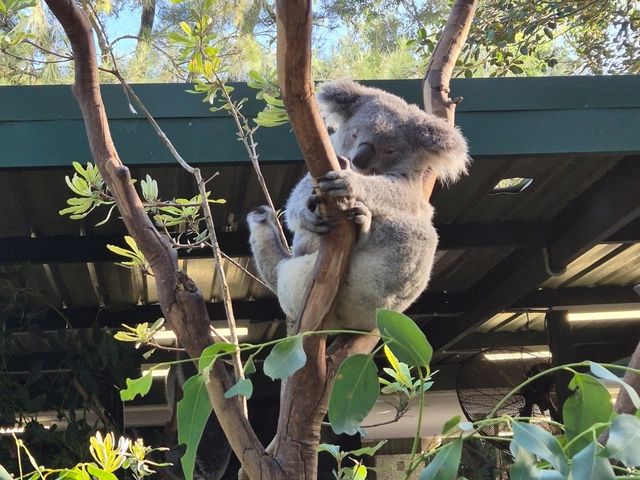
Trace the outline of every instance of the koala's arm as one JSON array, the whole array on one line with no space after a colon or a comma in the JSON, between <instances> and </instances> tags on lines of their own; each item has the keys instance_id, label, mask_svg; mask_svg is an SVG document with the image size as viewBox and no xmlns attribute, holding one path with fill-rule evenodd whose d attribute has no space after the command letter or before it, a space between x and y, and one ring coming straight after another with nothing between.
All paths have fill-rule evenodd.
<instances>
[{"instance_id":1,"label":"koala's arm","mask_svg":"<svg viewBox=\"0 0 640 480\"><path fill-rule=\"evenodd\" d=\"M275 212L268 207L262 206L246 215L250 233L249 241L253 257L259 273L261 277L273 292L277 291L278 272L277 267L284 260L290 258L283 245L275 223Z\"/></svg>"},{"instance_id":2,"label":"koala's arm","mask_svg":"<svg viewBox=\"0 0 640 480\"><path fill-rule=\"evenodd\" d=\"M353 196L356 200L364 203L374 215L387 213L391 210L400 210L410 212L416 212L427 208L427 201L423 198L421 181L416 180L412 181L400 176L390 174L384 175L365 175L352 171L336 171L330 172L319 180L319 186L322 191L332 196Z\"/></svg>"},{"instance_id":3,"label":"koala's arm","mask_svg":"<svg viewBox=\"0 0 640 480\"><path fill-rule=\"evenodd\" d=\"M301 234L306 238L312 238L319 235L328 233L332 227L330 220L325 219L315 212L315 207L319 200L315 198L311 177L308 173L295 187L288 200L285 209L285 218L286 224L289 230L294 233L294 245L296 242L296 238Z\"/></svg>"},{"instance_id":4,"label":"koala's arm","mask_svg":"<svg viewBox=\"0 0 640 480\"><path fill-rule=\"evenodd\" d=\"M285 220L287 228L294 233L302 228L307 222L308 218L312 212L308 208L307 203L309 198L313 193L313 187L310 174L306 174L298 183L294 188L287 201L285 208Z\"/></svg>"}]
</instances>

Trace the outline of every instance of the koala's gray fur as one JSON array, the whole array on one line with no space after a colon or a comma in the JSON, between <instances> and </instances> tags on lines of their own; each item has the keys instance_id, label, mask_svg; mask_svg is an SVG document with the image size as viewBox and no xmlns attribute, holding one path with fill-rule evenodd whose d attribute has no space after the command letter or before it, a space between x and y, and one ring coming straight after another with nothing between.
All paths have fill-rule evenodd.
<instances>
[{"instance_id":1,"label":"koala's gray fur","mask_svg":"<svg viewBox=\"0 0 640 480\"><path fill-rule=\"evenodd\" d=\"M330 173L317 181L322 195L355 197L355 207L347 213L359 226L358 239L354 248L345 280L336 300L335 310L325 328L375 329L375 312L378 307L404 311L420 294L428 284L438 238L432 223L433 210L422 194L423 177L430 169L444 182L456 181L466 171L468 160L467 144L460 132L445 121L427 113L396 96L375 88L368 88L346 79L323 84L317 98L328 125L336 128L331 138L337 155L349 159L351 168ZM287 202L285 216L287 227L294 233L293 256L287 256L276 232L274 212L266 206L248 214L251 248L260 274L265 282L276 291L283 311L291 318L297 318L316 258L320 236L330 230L332 224L313 211L319 200L313 193L311 177L307 175L296 186Z\"/></svg>"}]
</instances>

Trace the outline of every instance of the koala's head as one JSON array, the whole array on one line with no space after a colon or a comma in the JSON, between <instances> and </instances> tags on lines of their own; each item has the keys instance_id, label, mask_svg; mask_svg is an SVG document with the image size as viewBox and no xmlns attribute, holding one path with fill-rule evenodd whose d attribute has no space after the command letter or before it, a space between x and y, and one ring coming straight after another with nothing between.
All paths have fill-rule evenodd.
<instances>
[{"instance_id":1,"label":"koala's head","mask_svg":"<svg viewBox=\"0 0 640 480\"><path fill-rule=\"evenodd\" d=\"M349 80L339 80L323 84L317 96L323 114L328 125L335 129L332 139L336 153L351 160L354 169L366 174L379 174L394 173L413 178L429 169L435 172L441 181L448 182L457 180L467 169L469 159L466 141L459 131L445 121L423 111L416 106L407 104L403 99L379 89L366 87Z\"/></svg>"}]
</instances>

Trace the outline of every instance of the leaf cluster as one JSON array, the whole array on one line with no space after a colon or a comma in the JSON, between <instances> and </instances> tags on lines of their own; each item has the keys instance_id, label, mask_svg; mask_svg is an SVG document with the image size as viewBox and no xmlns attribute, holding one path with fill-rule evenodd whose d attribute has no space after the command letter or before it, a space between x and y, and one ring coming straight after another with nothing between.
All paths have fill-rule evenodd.
<instances>
[{"instance_id":1,"label":"leaf cluster","mask_svg":"<svg viewBox=\"0 0 640 480\"><path fill-rule=\"evenodd\" d=\"M202 195L197 195L191 198L173 198L167 201L160 197L157 181L148 175L140 183L144 209L152 218L154 222L172 241L176 248L193 248L205 246L208 235L202 210ZM75 220L84 219L97 208L107 204L110 208L105 218L95 225L104 225L110 218L115 206L115 200L109 191L98 169L89 162L86 168L74 161L73 166L76 171L72 177L66 176L65 179L68 187L77 196L67 199L68 207L59 211L59 215L66 215ZM119 264L129 268L141 267L143 272L150 273L148 263L132 237L124 236L129 249L109 244L107 248L114 253L127 259ZM223 204L227 201L223 199L210 199L211 192L207 192L207 203L212 204ZM186 236L186 244L181 242Z\"/></svg>"},{"instance_id":2,"label":"leaf cluster","mask_svg":"<svg viewBox=\"0 0 640 480\"><path fill-rule=\"evenodd\" d=\"M95 462L85 462L79 463L72 467L56 469L40 465L30 450L23 441L14 436L18 457L25 455L32 469L28 472L23 472L23 462L19 462L20 468L18 479L35 480L51 478L58 479L81 480L117 480L116 472L128 471L135 480L151 476L157 472L153 468L168 466L168 464L155 462L149 459L151 453L167 449L161 448L154 448L144 445L143 439L138 439L134 442L125 437L119 437L116 443L114 433L110 432L103 436L99 431L89 439L89 451ZM14 478L0 464L0 479L10 480Z\"/></svg>"},{"instance_id":3,"label":"leaf cluster","mask_svg":"<svg viewBox=\"0 0 640 480\"><path fill-rule=\"evenodd\" d=\"M318 447L318 452L325 452L330 454L336 461L337 467L333 472L335 480L365 480L368 474L368 470L361 460L353 457L374 456L377 452L386 442L386 440L379 442L373 446L360 448L355 450L345 451L341 451L339 445L327 444L320 444ZM344 459L350 459L354 466L343 466Z\"/></svg>"}]
</instances>

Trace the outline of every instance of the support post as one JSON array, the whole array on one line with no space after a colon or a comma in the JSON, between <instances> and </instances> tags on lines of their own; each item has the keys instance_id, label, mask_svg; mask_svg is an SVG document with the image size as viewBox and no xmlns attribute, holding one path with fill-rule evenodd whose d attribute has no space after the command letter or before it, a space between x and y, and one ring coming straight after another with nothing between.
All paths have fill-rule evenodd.
<instances>
[{"instance_id":1,"label":"support post","mask_svg":"<svg viewBox=\"0 0 640 480\"><path fill-rule=\"evenodd\" d=\"M568 320L568 311L564 310L550 311L546 314L546 326L548 342L552 357L552 364L555 366L575 362L576 358L571 329L571 326ZM555 376L556 382L556 390L558 398L559 415L562 416L562 406L571 393L568 387L571 377L570 372L560 372Z\"/></svg>"}]
</instances>

